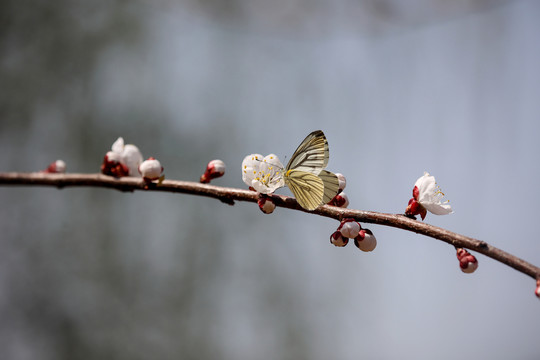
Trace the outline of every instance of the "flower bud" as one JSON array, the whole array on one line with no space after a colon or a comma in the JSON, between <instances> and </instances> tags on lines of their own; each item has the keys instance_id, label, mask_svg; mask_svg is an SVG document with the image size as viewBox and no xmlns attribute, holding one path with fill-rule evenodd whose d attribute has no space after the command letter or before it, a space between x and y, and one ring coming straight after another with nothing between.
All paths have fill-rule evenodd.
<instances>
[{"instance_id":1,"label":"flower bud","mask_svg":"<svg viewBox=\"0 0 540 360\"><path fill-rule=\"evenodd\" d=\"M276 207L271 197L265 196L264 197L262 193L261 195L263 196L260 196L257 202L260 209L263 213L268 214L272 214Z\"/></svg>"},{"instance_id":2,"label":"flower bud","mask_svg":"<svg viewBox=\"0 0 540 360\"><path fill-rule=\"evenodd\" d=\"M540 297L540 279L537 279L535 294L539 299Z\"/></svg>"},{"instance_id":3,"label":"flower bud","mask_svg":"<svg viewBox=\"0 0 540 360\"><path fill-rule=\"evenodd\" d=\"M335 173L336 177L337 176L339 183L339 191L343 191L345 189L346 185L346 179L344 175L340 173Z\"/></svg>"},{"instance_id":4,"label":"flower bud","mask_svg":"<svg viewBox=\"0 0 540 360\"><path fill-rule=\"evenodd\" d=\"M55 160L57 161L53 162L43 171L41 172L48 173L65 173L66 169L66 163L62 160Z\"/></svg>"},{"instance_id":5,"label":"flower bud","mask_svg":"<svg viewBox=\"0 0 540 360\"><path fill-rule=\"evenodd\" d=\"M354 244L361 250L365 252L369 252L373 251L376 247L377 243L376 239L371 230L367 229L364 229L360 230L359 234L354 240Z\"/></svg>"},{"instance_id":6,"label":"flower bud","mask_svg":"<svg viewBox=\"0 0 540 360\"><path fill-rule=\"evenodd\" d=\"M358 235L361 228L360 224L353 219L351 218L346 218L341 221L340 225L337 230L340 231L343 236L349 238L354 238Z\"/></svg>"},{"instance_id":7,"label":"flower bud","mask_svg":"<svg viewBox=\"0 0 540 360\"><path fill-rule=\"evenodd\" d=\"M329 204L335 206L345 208L347 208L349 204L349 200L347 194L344 192L340 192L333 198Z\"/></svg>"},{"instance_id":8,"label":"flower bud","mask_svg":"<svg viewBox=\"0 0 540 360\"><path fill-rule=\"evenodd\" d=\"M163 171L163 168L159 161L154 158L155 157L151 157L139 164L138 170L142 177L144 181L149 182L156 180L160 178Z\"/></svg>"},{"instance_id":9,"label":"flower bud","mask_svg":"<svg viewBox=\"0 0 540 360\"><path fill-rule=\"evenodd\" d=\"M220 177L224 175L225 171L225 164L223 161L219 160L211 160L207 165L205 172L200 178L200 182L203 183L210 183L211 180Z\"/></svg>"},{"instance_id":10,"label":"flower bud","mask_svg":"<svg viewBox=\"0 0 540 360\"><path fill-rule=\"evenodd\" d=\"M346 237L343 237L341 232L339 231L335 231L330 237L330 243L336 246L337 247L343 247L347 245L349 241L350 240Z\"/></svg>"},{"instance_id":11,"label":"flower bud","mask_svg":"<svg viewBox=\"0 0 540 360\"><path fill-rule=\"evenodd\" d=\"M478 267L478 262L476 258L466 250L462 248L457 248L457 250L456 254L459 261L459 265L463 273L473 273Z\"/></svg>"}]
</instances>

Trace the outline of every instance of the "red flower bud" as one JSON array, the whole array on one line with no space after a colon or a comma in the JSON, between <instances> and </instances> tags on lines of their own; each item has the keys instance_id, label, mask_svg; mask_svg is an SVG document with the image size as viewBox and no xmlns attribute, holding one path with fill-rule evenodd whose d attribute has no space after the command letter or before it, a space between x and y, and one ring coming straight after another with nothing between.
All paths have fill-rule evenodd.
<instances>
[{"instance_id":1,"label":"red flower bud","mask_svg":"<svg viewBox=\"0 0 540 360\"><path fill-rule=\"evenodd\" d=\"M42 172L47 173L65 173L66 169L66 163L62 160L57 160L53 162L47 167L48 168L42 171Z\"/></svg>"},{"instance_id":2,"label":"red flower bud","mask_svg":"<svg viewBox=\"0 0 540 360\"><path fill-rule=\"evenodd\" d=\"M476 257L471 254L466 250L462 248L458 248L455 250L457 250L456 254L459 261L459 265L463 273L473 273L478 267L478 262L476 258Z\"/></svg>"},{"instance_id":3,"label":"red flower bud","mask_svg":"<svg viewBox=\"0 0 540 360\"><path fill-rule=\"evenodd\" d=\"M211 180L220 177L224 175L225 171L225 164L223 161L219 160L211 160L207 165L205 172L200 178L200 182L203 183L210 183Z\"/></svg>"}]
</instances>

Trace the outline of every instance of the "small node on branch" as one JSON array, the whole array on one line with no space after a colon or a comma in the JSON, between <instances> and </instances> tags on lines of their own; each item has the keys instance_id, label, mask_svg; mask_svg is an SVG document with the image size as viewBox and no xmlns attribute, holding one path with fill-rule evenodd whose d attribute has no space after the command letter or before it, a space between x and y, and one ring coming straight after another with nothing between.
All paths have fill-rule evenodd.
<instances>
[{"instance_id":1,"label":"small node on branch","mask_svg":"<svg viewBox=\"0 0 540 360\"><path fill-rule=\"evenodd\" d=\"M235 205L235 202L233 198L227 195L228 196L223 196L219 197L219 199L221 202L232 206Z\"/></svg>"},{"instance_id":2,"label":"small node on branch","mask_svg":"<svg viewBox=\"0 0 540 360\"><path fill-rule=\"evenodd\" d=\"M479 243L479 247L485 249L486 249L490 246L484 241L480 241Z\"/></svg>"}]
</instances>

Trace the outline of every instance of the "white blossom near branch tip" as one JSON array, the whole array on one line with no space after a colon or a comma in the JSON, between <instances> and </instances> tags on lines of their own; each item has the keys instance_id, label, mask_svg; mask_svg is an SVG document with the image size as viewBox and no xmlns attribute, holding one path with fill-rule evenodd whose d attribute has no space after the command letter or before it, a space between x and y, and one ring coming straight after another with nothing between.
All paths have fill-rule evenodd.
<instances>
[{"instance_id":1,"label":"white blossom near branch tip","mask_svg":"<svg viewBox=\"0 0 540 360\"><path fill-rule=\"evenodd\" d=\"M415 185L418 189L418 197L417 201L430 212L436 215L445 215L453 212L448 200L442 202L445 195L440 189L436 182L434 177L427 172L423 172L425 174L416 181Z\"/></svg>"},{"instance_id":2,"label":"white blossom near branch tip","mask_svg":"<svg viewBox=\"0 0 540 360\"><path fill-rule=\"evenodd\" d=\"M413 189L413 198L411 198L405 212L406 215L421 215L422 221L426 215L426 210L436 215L446 215L454 212L453 211L448 200L443 201L445 194L440 189L436 182L434 177L427 172L424 172L424 175L417 180Z\"/></svg>"},{"instance_id":3,"label":"white blossom near branch tip","mask_svg":"<svg viewBox=\"0 0 540 360\"><path fill-rule=\"evenodd\" d=\"M248 186L253 188L256 191L263 194L268 194L272 193L277 189L285 185L283 175L283 165L275 154L270 154L263 158L261 154L252 154L245 157L242 163L242 179Z\"/></svg>"}]
</instances>

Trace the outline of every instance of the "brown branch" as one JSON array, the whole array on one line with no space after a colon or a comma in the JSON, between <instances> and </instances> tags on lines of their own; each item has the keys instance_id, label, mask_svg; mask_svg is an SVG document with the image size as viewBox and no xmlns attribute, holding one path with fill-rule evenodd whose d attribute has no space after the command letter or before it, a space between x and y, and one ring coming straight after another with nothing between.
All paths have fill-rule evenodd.
<instances>
[{"instance_id":1,"label":"brown branch","mask_svg":"<svg viewBox=\"0 0 540 360\"><path fill-rule=\"evenodd\" d=\"M125 191L145 190L150 191L160 191L190 194L215 198L225 203L232 205L237 201L257 202L258 194L254 191L223 187L193 182L169 180L164 180L160 185L154 184L147 186L141 178L130 177L116 178L99 174L60 174L38 173L0 173L0 185L9 185L28 186L37 185L54 186L60 188L71 186L105 187ZM440 240L459 248L466 248L488 256L536 279L540 279L540 268L533 265L513 255L490 245L486 242L462 235L397 214L392 214L358 210L346 209L325 205L320 207L313 211L308 211L299 206L294 198L274 194L272 197L276 206L302 211L340 220L344 218L353 218L360 222L394 227L420 234Z\"/></svg>"}]
</instances>

